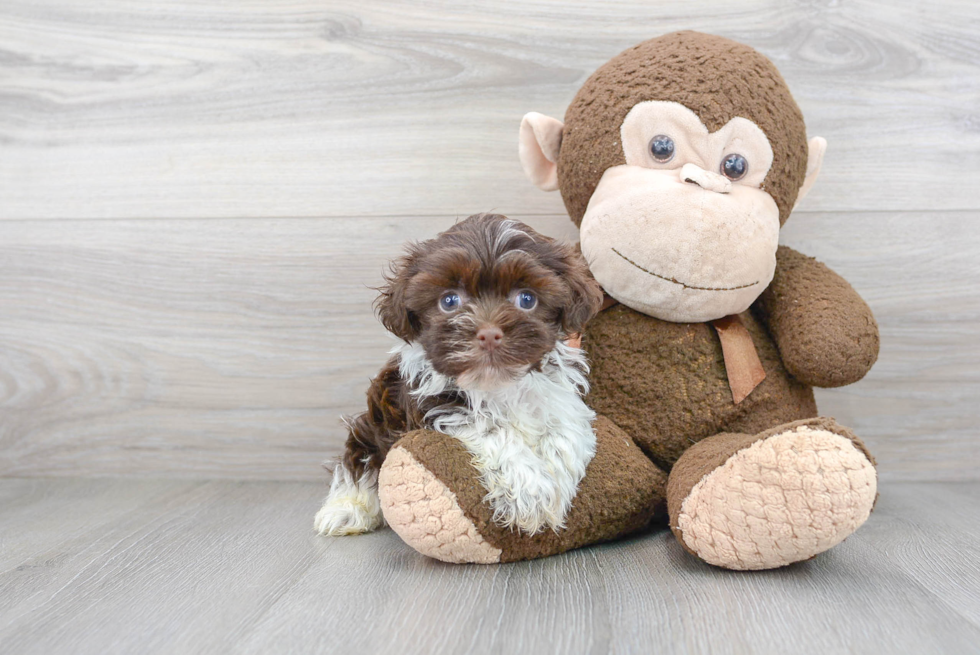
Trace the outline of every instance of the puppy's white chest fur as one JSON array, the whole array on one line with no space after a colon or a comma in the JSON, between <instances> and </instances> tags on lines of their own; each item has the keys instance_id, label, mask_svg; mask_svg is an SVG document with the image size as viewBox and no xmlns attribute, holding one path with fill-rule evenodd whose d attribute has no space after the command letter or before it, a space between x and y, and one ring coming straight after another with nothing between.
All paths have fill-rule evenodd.
<instances>
[{"instance_id":1,"label":"puppy's white chest fur","mask_svg":"<svg viewBox=\"0 0 980 655\"><path fill-rule=\"evenodd\" d=\"M415 385L414 395L421 397L456 391L465 396L466 405L431 411L425 419L434 429L459 439L472 455L496 522L505 527L515 527L528 534L534 534L546 528L561 529L587 467L595 454L596 440L592 425L595 415L582 399L588 390L587 369L583 351L560 342L542 361L541 371L531 371L507 386L491 391L460 390L453 380L436 372L419 344L404 344L392 351L400 355L400 374Z\"/></svg>"}]
</instances>

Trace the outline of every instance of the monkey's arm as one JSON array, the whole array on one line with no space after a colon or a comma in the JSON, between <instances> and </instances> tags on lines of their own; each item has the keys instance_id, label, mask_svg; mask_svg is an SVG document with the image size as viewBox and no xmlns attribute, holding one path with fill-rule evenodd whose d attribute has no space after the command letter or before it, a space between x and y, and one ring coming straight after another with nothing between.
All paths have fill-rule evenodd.
<instances>
[{"instance_id":1,"label":"monkey's arm","mask_svg":"<svg viewBox=\"0 0 980 655\"><path fill-rule=\"evenodd\" d=\"M777 265L773 281L753 305L752 310L767 326L776 343L788 372L801 382L815 387L837 387L853 383L864 377L877 359L879 348L878 326L868 306L847 281L816 260L781 245L777 252Z\"/></svg>"}]
</instances>

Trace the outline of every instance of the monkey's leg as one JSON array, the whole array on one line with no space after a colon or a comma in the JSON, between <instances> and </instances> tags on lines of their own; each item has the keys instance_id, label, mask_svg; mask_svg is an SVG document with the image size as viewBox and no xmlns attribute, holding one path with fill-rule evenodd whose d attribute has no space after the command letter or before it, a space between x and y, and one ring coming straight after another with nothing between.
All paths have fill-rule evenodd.
<instances>
[{"instance_id":1,"label":"monkey's leg","mask_svg":"<svg viewBox=\"0 0 980 655\"><path fill-rule=\"evenodd\" d=\"M486 492L480 484L478 472L471 463L471 456L457 439L431 431L415 431L402 438L390 451L379 474L379 491L384 518L406 543L423 554L444 561L458 563L496 563L543 557L628 534L666 517L665 489L667 476L646 457L627 434L609 420L600 416L596 421L597 450L580 485L571 510L566 517L566 527L558 532L545 530L532 536L496 525L492 519L493 510L484 500Z\"/></svg>"},{"instance_id":2,"label":"monkey's leg","mask_svg":"<svg viewBox=\"0 0 980 655\"><path fill-rule=\"evenodd\" d=\"M858 437L829 418L813 418L786 424L756 435L722 433L703 440L686 450L671 470L667 493L671 528L685 549L708 563L730 569L751 570L776 568L813 557L842 541L866 521L877 497L877 477L873 458Z\"/></svg>"}]
</instances>

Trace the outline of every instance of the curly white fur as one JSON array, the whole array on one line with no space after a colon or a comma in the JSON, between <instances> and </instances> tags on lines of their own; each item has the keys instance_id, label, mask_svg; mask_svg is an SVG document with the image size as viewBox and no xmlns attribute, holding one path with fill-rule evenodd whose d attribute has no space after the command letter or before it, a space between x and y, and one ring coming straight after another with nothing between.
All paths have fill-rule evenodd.
<instances>
[{"instance_id":1,"label":"curly white fur","mask_svg":"<svg viewBox=\"0 0 980 655\"><path fill-rule=\"evenodd\" d=\"M435 371L420 345L407 343L392 350L400 356L400 374L415 385L413 394L419 397L435 395L451 390L459 391L466 399L466 405L431 411L425 419L434 429L459 439L471 454L498 524L534 534L546 528L558 531L562 527L587 466L595 454L596 440L592 425L595 415L582 399L588 391L588 368L583 351L560 342L544 358L539 371L530 371L509 384L493 390L461 389L454 380Z\"/></svg>"},{"instance_id":2,"label":"curly white fur","mask_svg":"<svg viewBox=\"0 0 980 655\"><path fill-rule=\"evenodd\" d=\"M339 462L334 469L330 490L321 508L316 515L313 528L320 534L334 536L359 534L372 531L384 524L384 519L381 511L377 485L377 476L375 472L367 471L356 481L353 475Z\"/></svg>"}]
</instances>

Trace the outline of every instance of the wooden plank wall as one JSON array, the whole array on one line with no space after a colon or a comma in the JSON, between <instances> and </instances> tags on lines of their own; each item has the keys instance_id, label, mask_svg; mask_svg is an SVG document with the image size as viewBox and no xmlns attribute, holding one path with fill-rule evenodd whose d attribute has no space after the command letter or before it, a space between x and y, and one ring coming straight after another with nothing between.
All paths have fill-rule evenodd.
<instances>
[{"instance_id":1,"label":"wooden plank wall","mask_svg":"<svg viewBox=\"0 0 980 655\"><path fill-rule=\"evenodd\" d=\"M977 479L980 462L980 347L980 7L975 0L820 2L686 0L682 2L338 2L235 0L72 3L65 0L6 0L0 7L0 474L310 479L320 477L319 461L337 452L343 437L337 415L358 410L364 389L392 343L370 314L370 303L384 263L405 240L429 237L463 216L490 208L520 218L546 233L576 238L557 195L539 192L524 180L516 155L516 130L523 112L535 110L560 117L582 80L607 58L643 39L680 28L714 32L754 45L774 60L790 84L813 133L830 142L821 180L784 230L783 241L832 265L864 294L879 318L883 336L881 359L865 382L818 396L823 409L865 436L888 479Z\"/></svg>"}]
</instances>

